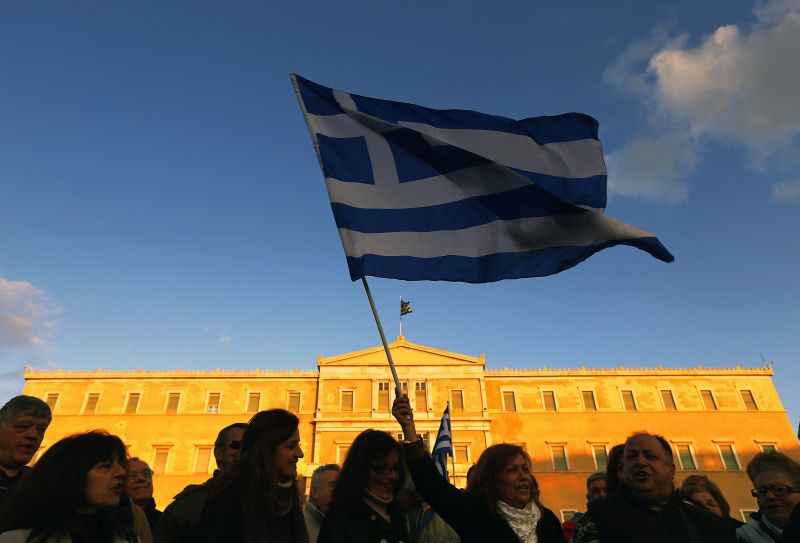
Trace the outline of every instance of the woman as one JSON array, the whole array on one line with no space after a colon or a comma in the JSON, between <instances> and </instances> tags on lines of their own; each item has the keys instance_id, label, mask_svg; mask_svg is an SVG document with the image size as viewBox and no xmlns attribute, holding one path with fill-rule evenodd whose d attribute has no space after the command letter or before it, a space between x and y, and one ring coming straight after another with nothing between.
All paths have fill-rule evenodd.
<instances>
[{"instance_id":1,"label":"woman","mask_svg":"<svg viewBox=\"0 0 800 543\"><path fill-rule=\"evenodd\" d=\"M404 517L396 501L397 494L403 484L404 473L399 444L387 433L374 430L366 430L357 436L350 448L337 481L331 506L320 531L318 543L393 543L408 542Z\"/></svg>"},{"instance_id":2,"label":"woman","mask_svg":"<svg viewBox=\"0 0 800 543\"><path fill-rule=\"evenodd\" d=\"M718 486L706 476L700 475L691 475L684 480L681 487L681 491L684 497L699 507L708 511L732 524L737 528L744 524L730 516L730 506Z\"/></svg>"},{"instance_id":3,"label":"woman","mask_svg":"<svg viewBox=\"0 0 800 543\"><path fill-rule=\"evenodd\" d=\"M395 400L392 412L402 427L405 439L404 447L407 461L414 483L420 493L433 508L460 536L462 543L483 543L489 541L496 543L563 543L564 539L557 519L553 519L537 503L538 489L530 472L530 459L521 447L509 444L499 444L487 448L479 458L465 493L446 482L439 474L416 432L413 417L408 398L404 396Z\"/></svg>"},{"instance_id":4,"label":"woman","mask_svg":"<svg viewBox=\"0 0 800 543\"><path fill-rule=\"evenodd\" d=\"M746 471L753 485L752 495L756 498L758 505L758 512L751 515L748 523L738 528L736 533L739 543L771 543L781 540L784 530L789 531L793 513L800 505L800 464L781 452L758 453L749 463ZM788 539L788 534L783 541L796 541Z\"/></svg>"},{"instance_id":5,"label":"woman","mask_svg":"<svg viewBox=\"0 0 800 543\"><path fill-rule=\"evenodd\" d=\"M121 505L127 469L125 446L118 437L97 431L66 437L48 449L30 471L11 497L0 523L0 543L96 543L139 543L139 538L134 534L129 508L124 515Z\"/></svg>"},{"instance_id":6,"label":"woman","mask_svg":"<svg viewBox=\"0 0 800 543\"><path fill-rule=\"evenodd\" d=\"M617 444L611 448L608 457L606 472L606 492L609 494L616 492L619 486L620 472L625 445L623 444Z\"/></svg>"},{"instance_id":7,"label":"woman","mask_svg":"<svg viewBox=\"0 0 800 543\"><path fill-rule=\"evenodd\" d=\"M304 455L300 445L297 417L286 410L274 409L260 412L253 416L242 438L240 459L237 465L225 473L210 491L196 533L192 535L187 534L187 539L212 542L259 543L266 541L273 543L307 543L308 539L296 488L297 463Z\"/></svg>"}]
</instances>

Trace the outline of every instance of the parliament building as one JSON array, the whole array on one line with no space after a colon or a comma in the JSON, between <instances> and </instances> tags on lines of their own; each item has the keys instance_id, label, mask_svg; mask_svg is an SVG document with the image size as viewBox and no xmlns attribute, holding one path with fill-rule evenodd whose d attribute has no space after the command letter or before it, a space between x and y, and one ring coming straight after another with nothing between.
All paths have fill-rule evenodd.
<instances>
[{"instance_id":1,"label":"parliament building","mask_svg":"<svg viewBox=\"0 0 800 543\"><path fill-rule=\"evenodd\" d=\"M585 508L585 478L593 472L605 469L609 449L637 430L663 434L673 446L678 471L677 482L689 474L704 473L719 484L732 506L732 515L742 518L756 507L744 469L752 457L760 451L779 450L800 460L800 446L772 380L772 368L652 368L506 369L487 368L486 357L460 354L417 344L400 337L390 344L399 377L413 404L418 431L432 444L446 403L451 405L454 458L450 468L456 485L464 487L466 471L489 445L506 442L522 445L531 456L543 503L564 518ZM154 468L156 500L161 509L187 484L205 481L215 469L212 448L218 430L234 422L246 421L259 410L283 407L299 415L302 447L305 454L297 470L307 478L319 464L342 463L356 434L369 427L400 436L400 428L389 412L395 392L382 346L316 360L318 370L108 371L25 371L25 393L45 399L55 414L41 450L68 434L101 428L122 437L131 455L140 457Z\"/></svg>"}]
</instances>

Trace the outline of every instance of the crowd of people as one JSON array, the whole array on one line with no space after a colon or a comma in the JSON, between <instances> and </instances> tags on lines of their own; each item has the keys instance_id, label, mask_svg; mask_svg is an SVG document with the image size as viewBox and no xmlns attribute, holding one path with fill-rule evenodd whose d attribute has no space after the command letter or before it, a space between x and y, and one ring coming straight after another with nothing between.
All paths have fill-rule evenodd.
<instances>
[{"instance_id":1,"label":"crowd of people","mask_svg":"<svg viewBox=\"0 0 800 543\"><path fill-rule=\"evenodd\" d=\"M607 472L592 474L586 481L587 510L563 523L546 507L526 451L516 444L499 444L488 447L468 473L466 489L458 489L440 475L415 427L413 413L407 397L396 398L392 411L403 432L402 442L383 431L365 430L355 438L343 463L318 466L312 475L308 500L297 483L297 463L302 457L297 416L280 408L259 412L247 423L230 424L219 432L213 450L218 469L208 481L183 489L161 513L153 500L153 471L143 459L129 457L121 438L99 430L73 435L56 442L29 468L51 421L50 408L38 398L18 395L0 408L0 543L145 543L158 542L327 543L661 543L737 542L742 543L800 543L800 464L779 451L756 454L746 469L759 510L745 524L735 519L720 488L706 476L692 475L676 488L673 449L663 437L645 432L636 433L610 451Z\"/></svg>"}]
</instances>

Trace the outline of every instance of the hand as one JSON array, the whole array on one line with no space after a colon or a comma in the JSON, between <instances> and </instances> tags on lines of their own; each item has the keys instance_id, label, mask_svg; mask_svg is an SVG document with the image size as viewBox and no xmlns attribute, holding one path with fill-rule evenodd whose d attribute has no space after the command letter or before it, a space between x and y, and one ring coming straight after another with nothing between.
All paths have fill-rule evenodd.
<instances>
[{"instance_id":1,"label":"hand","mask_svg":"<svg viewBox=\"0 0 800 543\"><path fill-rule=\"evenodd\" d=\"M413 410L411 409L410 402L407 396L403 394L403 396L395 398L392 408L392 414L398 422L403 430L406 441L414 441L417 437L413 416Z\"/></svg>"}]
</instances>

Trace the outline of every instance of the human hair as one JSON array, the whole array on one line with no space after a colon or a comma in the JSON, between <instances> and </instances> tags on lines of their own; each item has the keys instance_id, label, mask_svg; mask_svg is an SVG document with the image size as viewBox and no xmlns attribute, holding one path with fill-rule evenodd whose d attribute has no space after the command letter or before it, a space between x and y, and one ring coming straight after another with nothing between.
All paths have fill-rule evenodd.
<instances>
[{"instance_id":1,"label":"human hair","mask_svg":"<svg viewBox=\"0 0 800 543\"><path fill-rule=\"evenodd\" d=\"M318 467L313 471L311 478L310 491L313 493L320 483L323 473L334 471L339 472L341 468L338 464L326 464Z\"/></svg>"},{"instance_id":2,"label":"human hair","mask_svg":"<svg viewBox=\"0 0 800 543\"><path fill-rule=\"evenodd\" d=\"M493 445L484 450L479 458L467 487L466 492L484 502L490 514L496 514L496 504L499 499L498 484L499 475L513 459L521 454L531 466L530 458L521 446L505 443Z\"/></svg>"},{"instance_id":3,"label":"human hair","mask_svg":"<svg viewBox=\"0 0 800 543\"><path fill-rule=\"evenodd\" d=\"M609 452L606 470L607 486L607 493L615 492L620 486L619 470L622 462L625 445L623 444L614 445Z\"/></svg>"},{"instance_id":4,"label":"human hair","mask_svg":"<svg viewBox=\"0 0 800 543\"><path fill-rule=\"evenodd\" d=\"M52 418L52 413L50 407L43 401L36 397L25 395L19 395L14 397L4 404L0 409L0 424L9 424L13 422L21 416L27 415L39 418Z\"/></svg>"},{"instance_id":5,"label":"human hair","mask_svg":"<svg viewBox=\"0 0 800 543\"><path fill-rule=\"evenodd\" d=\"M689 499L696 493L703 491L708 493L712 496L719 506L724 518L730 516L730 505L717 485L706 476L702 475L691 475L684 480L681 486L681 491L684 496Z\"/></svg>"},{"instance_id":6,"label":"human hair","mask_svg":"<svg viewBox=\"0 0 800 543\"><path fill-rule=\"evenodd\" d=\"M771 452L763 452L756 454L748 464L746 470L748 476L753 483L758 476L766 472L780 472L788 475L791 480L794 487L800 489L800 464L786 455L776 451Z\"/></svg>"},{"instance_id":7,"label":"human hair","mask_svg":"<svg viewBox=\"0 0 800 543\"><path fill-rule=\"evenodd\" d=\"M590 475L586 480L586 484L587 492L591 486L594 482L602 480L607 482L608 478L607 474L603 472L597 472Z\"/></svg>"},{"instance_id":8,"label":"human hair","mask_svg":"<svg viewBox=\"0 0 800 543\"><path fill-rule=\"evenodd\" d=\"M226 443L229 431L235 429L242 429L247 430L248 424L246 423L238 422L229 425L221 429L218 434L215 441L214 446L214 450L220 449L226 445Z\"/></svg>"},{"instance_id":9,"label":"human hair","mask_svg":"<svg viewBox=\"0 0 800 543\"><path fill-rule=\"evenodd\" d=\"M266 540L268 527L274 525L273 521L278 514L279 500L277 486L280 481L274 460L277 447L290 438L298 428L299 420L294 414L282 409L272 409L256 413L249 422L243 436L240 460L228 473L223 474L219 484L211 490L212 495L222 494L226 489L232 489L241 506L243 526L246 541L261 541ZM297 492L293 491L288 494L292 507L299 507Z\"/></svg>"},{"instance_id":10,"label":"human hair","mask_svg":"<svg viewBox=\"0 0 800 543\"><path fill-rule=\"evenodd\" d=\"M101 463L116 461L127 467L125 444L116 436L100 431L92 431L63 438L48 449L22 480L9 499L0 524L0 532L17 529L31 529L28 541L44 541L50 538L68 536L75 540L96 540L98 534L110 543L115 535L126 534L114 508L103 509L95 515L91 534L86 533L86 522L80 522L77 509L87 505L87 476L90 470Z\"/></svg>"},{"instance_id":11,"label":"human hair","mask_svg":"<svg viewBox=\"0 0 800 543\"><path fill-rule=\"evenodd\" d=\"M674 458L672 449L669 443L663 436L656 434L652 434L648 432L636 432L628 437L625 442L625 447L633 439L637 437L644 436L651 437L658 441L660 446L666 454L667 458L670 463L674 463Z\"/></svg>"},{"instance_id":12,"label":"human hair","mask_svg":"<svg viewBox=\"0 0 800 543\"><path fill-rule=\"evenodd\" d=\"M370 469L374 462L384 459L394 450L402 461L401 449L399 443L386 432L369 429L360 433L352 443L342 467L334 492L330 510L331 514L338 511L346 511L361 503L365 495L368 485ZM404 485L405 473L401 466L398 479L394 491L395 496Z\"/></svg>"}]
</instances>

